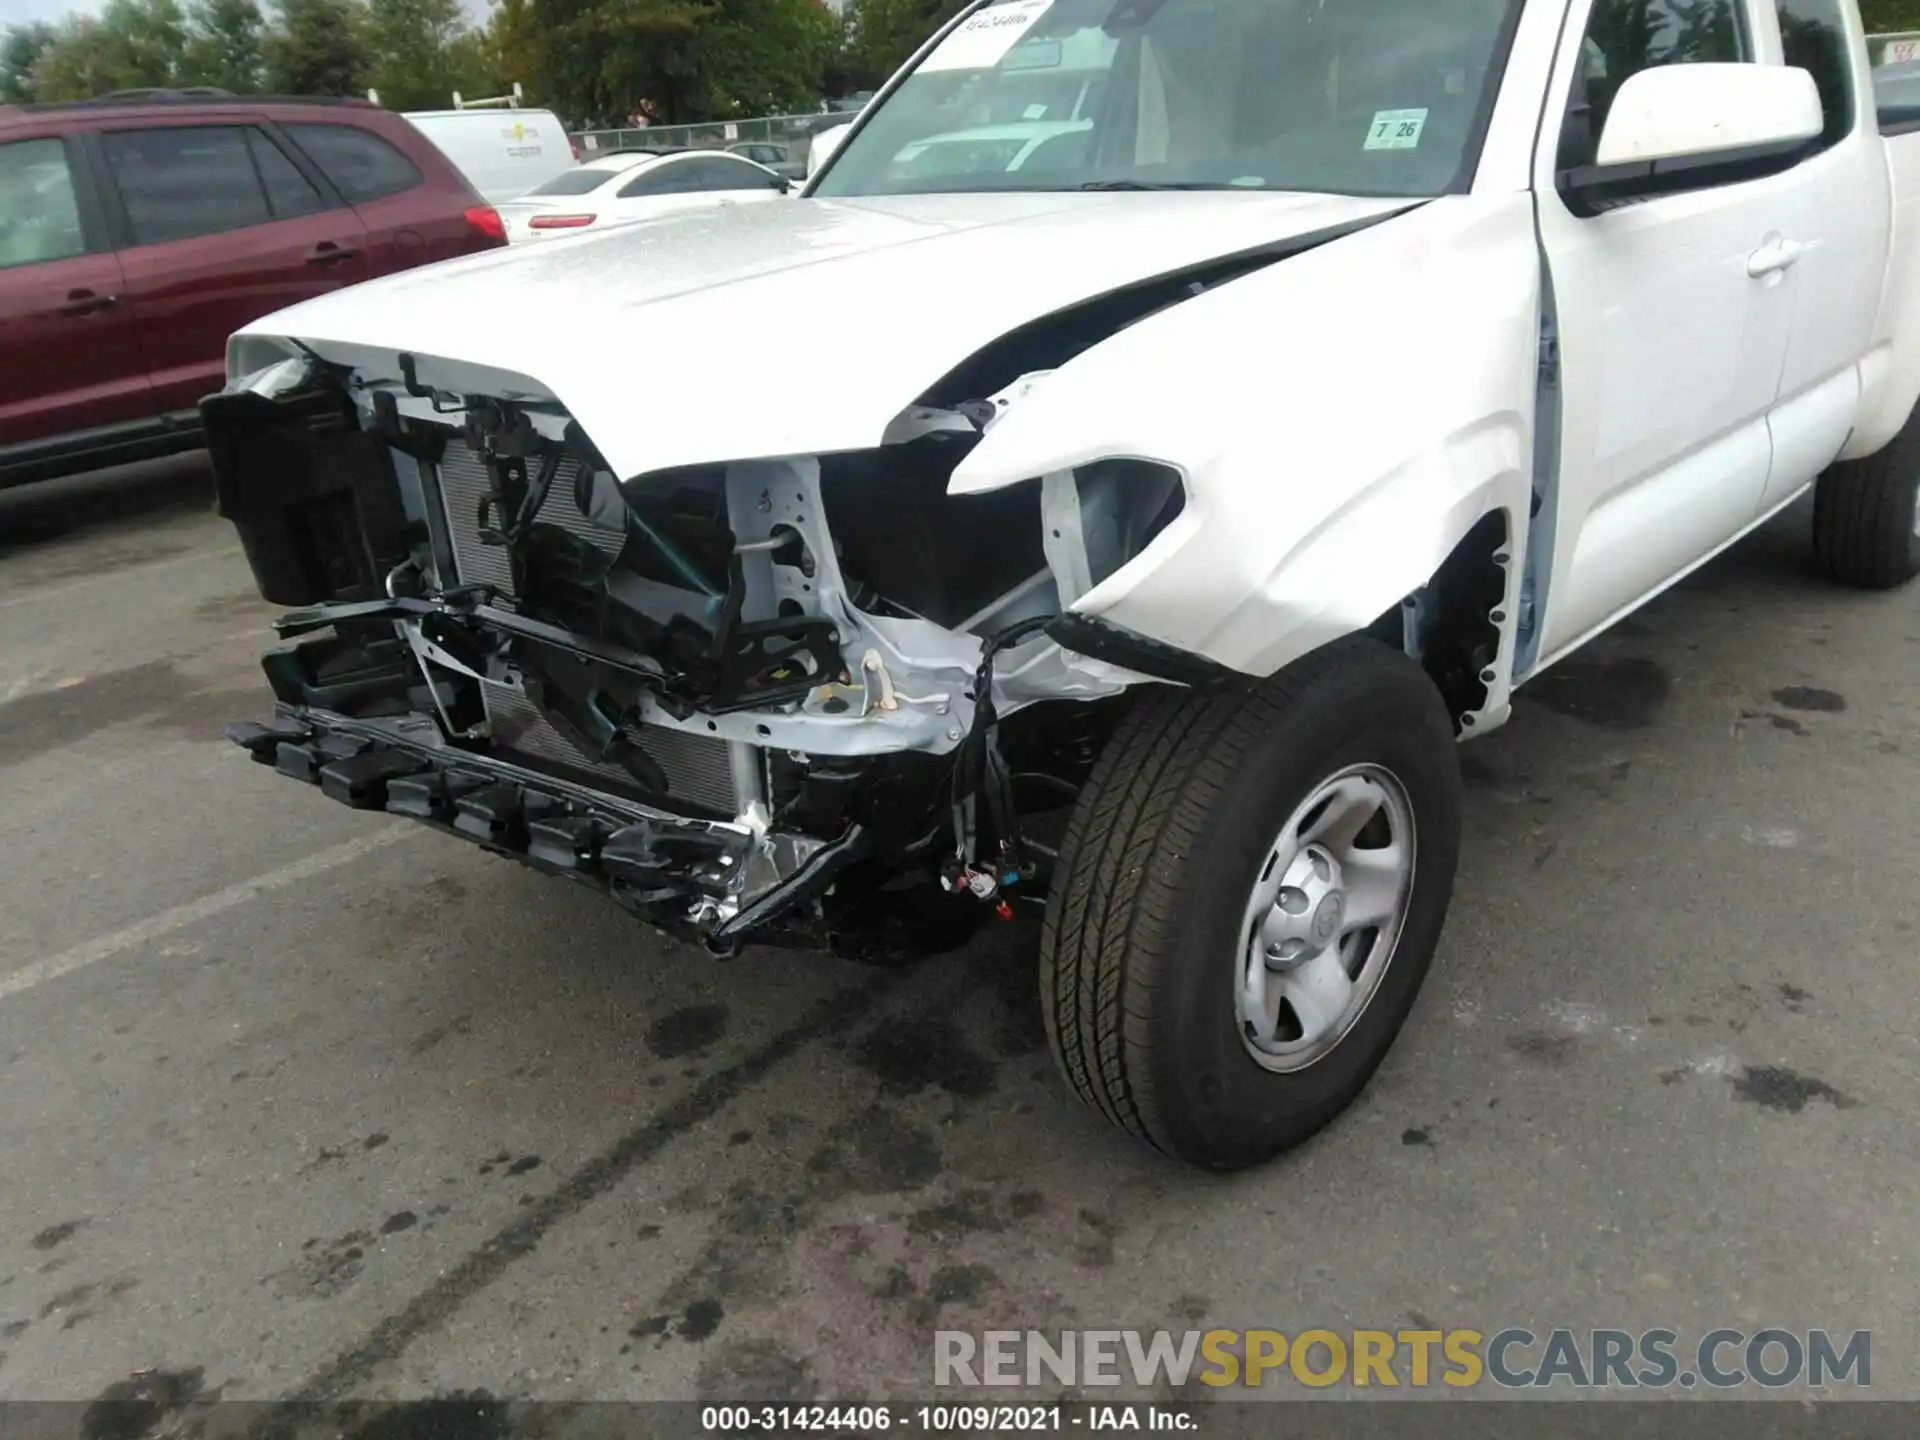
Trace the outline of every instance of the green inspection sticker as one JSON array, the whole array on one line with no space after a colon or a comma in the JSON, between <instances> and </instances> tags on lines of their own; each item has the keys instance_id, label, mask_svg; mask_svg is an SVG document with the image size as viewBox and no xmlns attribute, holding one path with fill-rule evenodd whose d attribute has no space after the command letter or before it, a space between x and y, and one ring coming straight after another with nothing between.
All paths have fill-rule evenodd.
<instances>
[{"instance_id":1,"label":"green inspection sticker","mask_svg":"<svg viewBox=\"0 0 1920 1440\"><path fill-rule=\"evenodd\" d=\"M1372 120L1364 146L1365 150L1396 150L1417 148L1429 113L1426 108L1376 112Z\"/></svg>"}]
</instances>

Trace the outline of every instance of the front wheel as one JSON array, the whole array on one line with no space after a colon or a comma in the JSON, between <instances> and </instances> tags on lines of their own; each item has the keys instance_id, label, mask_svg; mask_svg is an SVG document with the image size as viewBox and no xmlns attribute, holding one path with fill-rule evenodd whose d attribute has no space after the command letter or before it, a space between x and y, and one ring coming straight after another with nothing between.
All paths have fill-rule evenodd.
<instances>
[{"instance_id":1,"label":"front wheel","mask_svg":"<svg viewBox=\"0 0 1920 1440\"><path fill-rule=\"evenodd\" d=\"M1078 1095L1123 1129L1172 1156L1211 1170L1253 1166L1303 1141L1335 1118L1364 1088L1409 1013L1441 934L1458 856L1461 797L1453 731L1438 691L1414 661L1358 636L1326 647L1247 694L1149 693L1129 715L1104 751L1070 821L1046 915L1040 965L1043 1011L1056 1060Z\"/></svg>"}]
</instances>

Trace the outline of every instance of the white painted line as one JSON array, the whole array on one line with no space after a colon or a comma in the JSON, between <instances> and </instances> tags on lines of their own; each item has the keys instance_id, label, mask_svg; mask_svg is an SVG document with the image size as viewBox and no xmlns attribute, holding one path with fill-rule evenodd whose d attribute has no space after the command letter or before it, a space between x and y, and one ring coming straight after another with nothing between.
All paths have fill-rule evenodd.
<instances>
[{"instance_id":1,"label":"white painted line","mask_svg":"<svg viewBox=\"0 0 1920 1440\"><path fill-rule=\"evenodd\" d=\"M42 984L119 955L217 915L263 895L295 885L390 845L416 828L403 821L187 903L0 976L0 1001Z\"/></svg>"}]
</instances>

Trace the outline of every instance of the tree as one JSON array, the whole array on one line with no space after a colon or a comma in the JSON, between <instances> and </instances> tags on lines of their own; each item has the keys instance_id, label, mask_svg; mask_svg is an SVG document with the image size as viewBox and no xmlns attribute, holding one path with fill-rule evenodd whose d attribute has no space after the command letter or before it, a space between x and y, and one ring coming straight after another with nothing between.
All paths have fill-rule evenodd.
<instances>
[{"instance_id":1,"label":"tree","mask_svg":"<svg viewBox=\"0 0 1920 1440\"><path fill-rule=\"evenodd\" d=\"M89 17L74 17L57 29L54 39L39 55L32 75L36 101L51 102L94 98L124 87L122 47L103 23Z\"/></svg>"},{"instance_id":2,"label":"tree","mask_svg":"<svg viewBox=\"0 0 1920 1440\"><path fill-rule=\"evenodd\" d=\"M959 0L851 0L846 13L846 34L842 65L847 76L856 82L856 88L875 88L900 67L933 33L960 9Z\"/></svg>"},{"instance_id":3,"label":"tree","mask_svg":"<svg viewBox=\"0 0 1920 1440\"><path fill-rule=\"evenodd\" d=\"M840 39L840 26L821 0L729 0L697 30L684 55L691 106L704 118L740 118L814 109L821 95L826 72Z\"/></svg>"},{"instance_id":4,"label":"tree","mask_svg":"<svg viewBox=\"0 0 1920 1440\"><path fill-rule=\"evenodd\" d=\"M688 61L687 49L700 28L719 8L718 0L530 0L534 22L547 36L541 89L571 115L587 121L621 123L638 110L661 122L706 118L698 112L699 77Z\"/></svg>"},{"instance_id":5,"label":"tree","mask_svg":"<svg viewBox=\"0 0 1920 1440\"><path fill-rule=\"evenodd\" d=\"M361 95L369 88L376 61L367 37L368 19L365 7L356 0L279 0L280 24L264 43L267 85L272 92L294 95L341 96Z\"/></svg>"},{"instance_id":6,"label":"tree","mask_svg":"<svg viewBox=\"0 0 1920 1440\"><path fill-rule=\"evenodd\" d=\"M373 82L383 104L399 110L443 107L449 103L451 92L459 87L457 50L466 29L457 0L369 0L369 37L376 55Z\"/></svg>"},{"instance_id":7,"label":"tree","mask_svg":"<svg viewBox=\"0 0 1920 1440\"><path fill-rule=\"evenodd\" d=\"M1920 0L1862 0L1861 7L1868 34L1880 34L1907 31L1920 30Z\"/></svg>"},{"instance_id":8,"label":"tree","mask_svg":"<svg viewBox=\"0 0 1920 1440\"><path fill-rule=\"evenodd\" d=\"M478 44L486 71L486 84L475 87L489 94L509 90L514 81L545 99L549 98L546 35L535 13L533 0L496 0Z\"/></svg>"},{"instance_id":9,"label":"tree","mask_svg":"<svg viewBox=\"0 0 1920 1440\"><path fill-rule=\"evenodd\" d=\"M258 91L264 67L264 19L255 0L196 0L189 14L189 30L184 69L191 83L217 86L240 94Z\"/></svg>"},{"instance_id":10,"label":"tree","mask_svg":"<svg viewBox=\"0 0 1920 1440\"><path fill-rule=\"evenodd\" d=\"M179 0L108 0L100 21L117 52L118 88L163 87L179 85L186 58L188 35L186 16Z\"/></svg>"},{"instance_id":11,"label":"tree","mask_svg":"<svg viewBox=\"0 0 1920 1440\"><path fill-rule=\"evenodd\" d=\"M57 31L47 22L31 22L8 27L0 38L0 103L28 104L36 98L34 72L40 57L55 41Z\"/></svg>"}]
</instances>

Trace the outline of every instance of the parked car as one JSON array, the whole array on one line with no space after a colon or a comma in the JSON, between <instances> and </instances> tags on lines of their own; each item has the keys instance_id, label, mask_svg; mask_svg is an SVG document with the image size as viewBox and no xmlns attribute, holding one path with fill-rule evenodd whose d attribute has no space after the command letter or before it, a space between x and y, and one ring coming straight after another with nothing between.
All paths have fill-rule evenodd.
<instances>
[{"instance_id":1,"label":"parked car","mask_svg":"<svg viewBox=\"0 0 1920 1440\"><path fill-rule=\"evenodd\" d=\"M1814 555L1838 581L1890 590L1920 574L1919 136L1880 133L1855 0L1667 0L1652 32L1641 0L1371 0L1341 5L992 0L964 11L866 113L801 200L597 236L518 261L511 286L473 261L316 300L251 325L231 347L229 392L206 402L222 497L293 648L269 659L275 717L230 732L255 757L349 805L407 815L606 892L634 913L728 953L749 942L892 947L1038 901L1041 1013L1072 1091L1134 1137L1212 1170L1256 1164L1319 1131L1361 1092L1413 1007L1452 902L1463 815L1456 745L1506 723L1517 691L1811 490ZM1103 105L1076 169L896 173L901 149L954 127L927 81L967 68L990 90L1021 33L1059 39L1108 30L1129 103ZM1631 894L1606 893L1626 932L1648 943Z\"/></svg>"},{"instance_id":2,"label":"parked car","mask_svg":"<svg viewBox=\"0 0 1920 1440\"><path fill-rule=\"evenodd\" d=\"M517 198L576 166L576 147L557 117L543 109L465 109L407 113L405 118L445 155L489 205Z\"/></svg>"},{"instance_id":3,"label":"parked car","mask_svg":"<svg viewBox=\"0 0 1920 1440\"><path fill-rule=\"evenodd\" d=\"M758 164L791 183L797 183L805 179L805 163L794 161L785 147L767 142L740 142L728 146L726 151Z\"/></svg>"},{"instance_id":4,"label":"parked car","mask_svg":"<svg viewBox=\"0 0 1920 1440\"><path fill-rule=\"evenodd\" d=\"M372 277L504 244L503 224L436 149L400 118L367 104L223 98L201 94L0 109L0 376L0 487L193 448L202 442L197 403L222 385L228 335L269 311Z\"/></svg>"},{"instance_id":5,"label":"parked car","mask_svg":"<svg viewBox=\"0 0 1920 1440\"><path fill-rule=\"evenodd\" d=\"M809 178L823 169L827 161L851 131L853 125L849 122L830 127L817 132L810 138L807 155L807 174Z\"/></svg>"},{"instance_id":6,"label":"parked car","mask_svg":"<svg viewBox=\"0 0 1920 1440\"><path fill-rule=\"evenodd\" d=\"M791 184L761 165L727 152L698 150L622 151L587 161L540 186L522 198L499 206L510 243L521 244L688 211L777 199L787 193Z\"/></svg>"}]
</instances>

